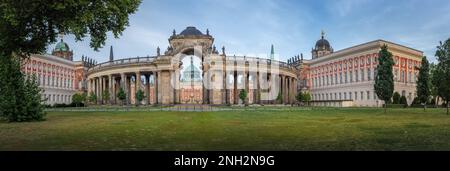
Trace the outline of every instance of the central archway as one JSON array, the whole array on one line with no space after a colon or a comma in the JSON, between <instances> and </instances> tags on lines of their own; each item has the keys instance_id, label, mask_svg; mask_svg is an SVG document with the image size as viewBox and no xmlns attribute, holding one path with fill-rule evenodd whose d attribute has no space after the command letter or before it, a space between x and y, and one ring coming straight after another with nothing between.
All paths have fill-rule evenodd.
<instances>
[{"instance_id":1,"label":"central archway","mask_svg":"<svg viewBox=\"0 0 450 171\"><path fill-rule=\"evenodd\" d=\"M180 93L179 98L179 103L184 104L203 104L203 83L202 58L197 56L191 51L186 51L182 56L180 60L180 64L179 77L178 79L179 83L179 89Z\"/></svg>"}]
</instances>

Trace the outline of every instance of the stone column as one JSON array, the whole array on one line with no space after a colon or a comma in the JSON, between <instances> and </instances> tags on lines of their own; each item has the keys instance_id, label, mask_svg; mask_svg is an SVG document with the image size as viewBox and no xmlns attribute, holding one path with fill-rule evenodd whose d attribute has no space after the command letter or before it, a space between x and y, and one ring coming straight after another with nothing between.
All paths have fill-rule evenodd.
<instances>
[{"instance_id":1,"label":"stone column","mask_svg":"<svg viewBox=\"0 0 450 171\"><path fill-rule=\"evenodd\" d=\"M96 86L95 84L96 89L96 93L95 93L97 97L96 101L98 101L95 103L99 104L100 96L101 98L100 93L100 80L99 79L101 78L97 77L95 78Z\"/></svg>"},{"instance_id":2,"label":"stone column","mask_svg":"<svg viewBox=\"0 0 450 171\"><path fill-rule=\"evenodd\" d=\"M234 72L234 83L233 81L234 86L233 90L234 98L234 104L239 104L238 92L236 91L238 91L237 87L238 81L237 79L238 77L236 69Z\"/></svg>"},{"instance_id":3,"label":"stone column","mask_svg":"<svg viewBox=\"0 0 450 171\"><path fill-rule=\"evenodd\" d=\"M120 88L122 88L126 94L127 91L126 88L126 77L124 73L121 73L120 86ZM123 102L122 100L121 103L126 103L126 98Z\"/></svg>"},{"instance_id":4,"label":"stone column","mask_svg":"<svg viewBox=\"0 0 450 171\"><path fill-rule=\"evenodd\" d=\"M135 78L135 93L134 91L135 97L135 104L140 105L141 103L142 102L138 102L136 97L136 93L140 90L141 90L141 75L139 71L135 73L136 77Z\"/></svg>"},{"instance_id":5,"label":"stone column","mask_svg":"<svg viewBox=\"0 0 450 171\"><path fill-rule=\"evenodd\" d=\"M262 104L261 101L261 93L260 78L260 72L258 71L256 75L257 75L256 78L257 76L256 81L256 101L254 101L258 104Z\"/></svg>"},{"instance_id":6,"label":"stone column","mask_svg":"<svg viewBox=\"0 0 450 171\"><path fill-rule=\"evenodd\" d=\"M112 88L112 96L111 94L112 99L110 100L112 100L112 104L117 104L117 100L116 102L117 97L116 78L115 76L112 76L112 86L111 84Z\"/></svg>"},{"instance_id":7,"label":"stone column","mask_svg":"<svg viewBox=\"0 0 450 171\"><path fill-rule=\"evenodd\" d=\"M249 104L249 79L250 75L248 71L246 71L244 75L245 82L243 83L245 83L244 86L245 86L244 88L247 93L247 98L243 101L245 101L245 104Z\"/></svg>"},{"instance_id":8,"label":"stone column","mask_svg":"<svg viewBox=\"0 0 450 171\"><path fill-rule=\"evenodd\" d=\"M88 90L87 94L88 92L88 97L89 95L92 90L91 83L92 79L88 79L87 85L88 87L87 86Z\"/></svg>"},{"instance_id":9,"label":"stone column","mask_svg":"<svg viewBox=\"0 0 450 171\"><path fill-rule=\"evenodd\" d=\"M150 77L149 79L150 75L144 75L146 84L145 85L145 98L146 96L145 104L148 105L150 104L150 83L149 85Z\"/></svg>"},{"instance_id":10,"label":"stone column","mask_svg":"<svg viewBox=\"0 0 450 171\"><path fill-rule=\"evenodd\" d=\"M112 87L113 81L113 77L112 75L108 75L108 87L109 95L110 95L109 99L106 100L109 100L109 104L111 104L112 106L113 102L114 95L113 92L113 85Z\"/></svg>"},{"instance_id":11,"label":"stone column","mask_svg":"<svg viewBox=\"0 0 450 171\"><path fill-rule=\"evenodd\" d=\"M155 85L154 92L154 99L155 97L154 102L155 104L159 104L159 72L154 72L154 87Z\"/></svg>"}]
</instances>

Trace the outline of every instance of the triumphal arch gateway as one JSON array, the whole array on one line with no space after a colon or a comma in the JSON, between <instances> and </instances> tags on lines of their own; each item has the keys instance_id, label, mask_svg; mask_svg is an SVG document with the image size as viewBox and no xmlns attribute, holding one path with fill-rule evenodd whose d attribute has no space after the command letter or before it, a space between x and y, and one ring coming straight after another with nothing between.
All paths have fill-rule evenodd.
<instances>
[{"instance_id":1,"label":"triumphal arch gateway","mask_svg":"<svg viewBox=\"0 0 450 171\"><path fill-rule=\"evenodd\" d=\"M96 65L88 70L87 86L88 92L96 95L99 104L134 104L138 103L147 104L209 104L214 105L237 104L272 104L281 103L286 104L293 103L297 93L298 73L299 69L294 65L272 59L244 56L228 56L223 46L219 51L214 45L214 39L207 30L205 34L193 27L188 27L178 35L175 30L169 39L170 46L162 53L158 47L156 56L140 57L114 60L112 54L109 61ZM136 101L136 92L144 92L144 99L140 102ZM239 98L239 94L243 89L248 93L247 98L243 101ZM126 100L120 100L117 95L122 89L126 95Z\"/></svg>"}]
</instances>

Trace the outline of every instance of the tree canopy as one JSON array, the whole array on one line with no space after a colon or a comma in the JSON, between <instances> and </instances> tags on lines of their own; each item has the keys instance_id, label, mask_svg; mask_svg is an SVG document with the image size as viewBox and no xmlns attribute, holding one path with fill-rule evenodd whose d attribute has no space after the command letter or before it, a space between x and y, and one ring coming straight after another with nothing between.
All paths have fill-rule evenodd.
<instances>
[{"instance_id":1,"label":"tree canopy","mask_svg":"<svg viewBox=\"0 0 450 171\"><path fill-rule=\"evenodd\" d=\"M90 46L96 50L103 46L107 37L107 32L111 32L117 38L125 29L129 24L129 15L136 12L141 0L99 0L95 1L85 0L45 1L27 1L5 0L0 3L0 50L5 55L9 55L14 52L21 55L33 53L40 53L44 51L48 45L54 43L59 33L71 34L74 35L76 40L80 41L89 35L90 41Z\"/></svg>"},{"instance_id":2,"label":"tree canopy","mask_svg":"<svg viewBox=\"0 0 450 171\"><path fill-rule=\"evenodd\" d=\"M443 43L441 41L440 44L437 48L436 55L438 62L434 75L433 81L437 89L437 92L440 97L446 102L447 106L447 115L449 112L448 108L448 104L450 101L450 38Z\"/></svg>"}]
</instances>

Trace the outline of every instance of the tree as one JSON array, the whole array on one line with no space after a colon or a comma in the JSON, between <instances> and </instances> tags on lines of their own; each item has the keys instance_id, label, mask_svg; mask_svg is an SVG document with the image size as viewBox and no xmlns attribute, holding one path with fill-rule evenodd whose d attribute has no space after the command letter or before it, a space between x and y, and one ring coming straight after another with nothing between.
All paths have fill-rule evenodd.
<instances>
[{"instance_id":1,"label":"tree","mask_svg":"<svg viewBox=\"0 0 450 171\"><path fill-rule=\"evenodd\" d=\"M83 102L82 97L82 95L81 95L77 93L73 95L72 98L72 103L73 103L77 106L75 107L79 107L79 105Z\"/></svg>"},{"instance_id":2,"label":"tree","mask_svg":"<svg viewBox=\"0 0 450 171\"><path fill-rule=\"evenodd\" d=\"M392 68L394 64L394 62L392 58L392 54L388 51L388 49L387 45L383 45L380 50L379 53L377 71L377 75L376 75L374 88L377 95L379 99L383 100L385 103L385 112L386 114L387 106L388 102L389 102L393 95L394 88L394 84Z\"/></svg>"},{"instance_id":3,"label":"tree","mask_svg":"<svg viewBox=\"0 0 450 171\"><path fill-rule=\"evenodd\" d=\"M102 98L103 104L107 104L109 99L110 99L110 94L108 90L104 90L102 93Z\"/></svg>"},{"instance_id":4,"label":"tree","mask_svg":"<svg viewBox=\"0 0 450 171\"><path fill-rule=\"evenodd\" d=\"M81 106L82 103L84 107L85 106L84 104L86 100L86 93L77 93L73 95L72 98L72 104L73 102L76 106L77 107Z\"/></svg>"},{"instance_id":5,"label":"tree","mask_svg":"<svg viewBox=\"0 0 450 171\"><path fill-rule=\"evenodd\" d=\"M395 92L393 96L393 103L391 104L400 104L400 99L401 97L399 93L397 92Z\"/></svg>"},{"instance_id":6,"label":"tree","mask_svg":"<svg viewBox=\"0 0 450 171\"><path fill-rule=\"evenodd\" d=\"M438 95L446 102L447 116L449 113L449 105L448 105L450 101L450 38L443 43L441 41L440 44L437 48L437 50L435 55L437 58L438 62L434 76L434 80L436 84L437 88Z\"/></svg>"},{"instance_id":7,"label":"tree","mask_svg":"<svg viewBox=\"0 0 450 171\"><path fill-rule=\"evenodd\" d=\"M39 54L44 52L47 46L57 41L56 38L59 33L72 34L78 42L86 37L90 37L90 46L96 50L103 46L107 37L107 33L110 32L117 38L129 24L128 20L128 16L136 11L141 1L137 0L112 1L106 0L91 1L87 0L69 1L53 1L50 3L47 1L25 1L5 0L0 2L0 45L1 73L0 102L0 114L4 116L11 116L16 121L29 120L27 119L20 119L27 112L34 112L33 116L41 116L42 114L40 107L37 103L42 103L41 99L25 94L27 92L36 92L35 96L40 96L40 92L33 84L29 84L20 72L20 63L25 62L20 59L26 59L32 54ZM35 105L36 109L25 109L27 105ZM39 117L30 117L39 120ZM36 101L28 101L32 99Z\"/></svg>"},{"instance_id":8,"label":"tree","mask_svg":"<svg viewBox=\"0 0 450 171\"><path fill-rule=\"evenodd\" d=\"M424 109L425 111L430 95L430 88L429 67L429 63L426 57L424 56L422 59L422 61L421 66L419 70L419 74L417 84L416 90L417 88L417 94L419 102L423 104L424 105Z\"/></svg>"},{"instance_id":9,"label":"tree","mask_svg":"<svg viewBox=\"0 0 450 171\"><path fill-rule=\"evenodd\" d=\"M437 84L439 83L439 79L437 74L437 65L433 63L431 63L430 66L430 82L431 88L430 86L431 95L433 96L432 100L432 104L435 105L437 105L438 104L439 96L438 92L438 88Z\"/></svg>"},{"instance_id":10,"label":"tree","mask_svg":"<svg viewBox=\"0 0 450 171\"><path fill-rule=\"evenodd\" d=\"M295 98L297 98L295 99L299 102L303 102L303 92L299 91Z\"/></svg>"},{"instance_id":11,"label":"tree","mask_svg":"<svg viewBox=\"0 0 450 171\"><path fill-rule=\"evenodd\" d=\"M136 105L139 106L142 101L145 97L144 93L140 88L136 93Z\"/></svg>"},{"instance_id":12,"label":"tree","mask_svg":"<svg viewBox=\"0 0 450 171\"><path fill-rule=\"evenodd\" d=\"M94 92L90 92L89 98L89 102L93 103L94 104L98 103L97 102L97 96L98 95L94 94Z\"/></svg>"},{"instance_id":13,"label":"tree","mask_svg":"<svg viewBox=\"0 0 450 171\"><path fill-rule=\"evenodd\" d=\"M244 89L242 89L239 94L239 97L244 103L246 107L248 105L245 100L247 97L247 91Z\"/></svg>"},{"instance_id":14,"label":"tree","mask_svg":"<svg viewBox=\"0 0 450 171\"><path fill-rule=\"evenodd\" d=\"M6 119L10 122L15 122L38 121L44 120L45 114L43 102L44 101L41 96L42 89L39 88L35 75L25 76L21 71L15 68L20 68L21 62L22 64L22 59L15 56L8 56L2 57L0 54L0 116Z\"/></svg>"},{"instance_id":15,"label":"tree","mask_svg":"<svg viewBox=\"0 0 450 171\"><path fill-rule=\"evenodd\" d=\"M405 96L401 96L400 100L400 104L402 104L405 108L409 106L408 105L407 98Z\"/></svg>"},{"instance_id":16,"label":"tree","mask_svg":"<svg viewBox=\"0 0 450 171\"><path fill-rule=\"evenodd\" d=\"M307 92L303 94L303 98L302 98L304 102L306 102L309 106L309 102L310 102L312 98L309 92Z\"/></svg>"},{"instance_id":17,"label":"tree","mask_svg":"<svg viewBox=\"0 0 450 171\"><path fill-rule=\"evenodd\" d=\"M123 89L124 88L120 88L117 94L117 98L122 102L122 105L124 105L124 100L126 99L126 95Z\"/></svg>"}]
</instances>

